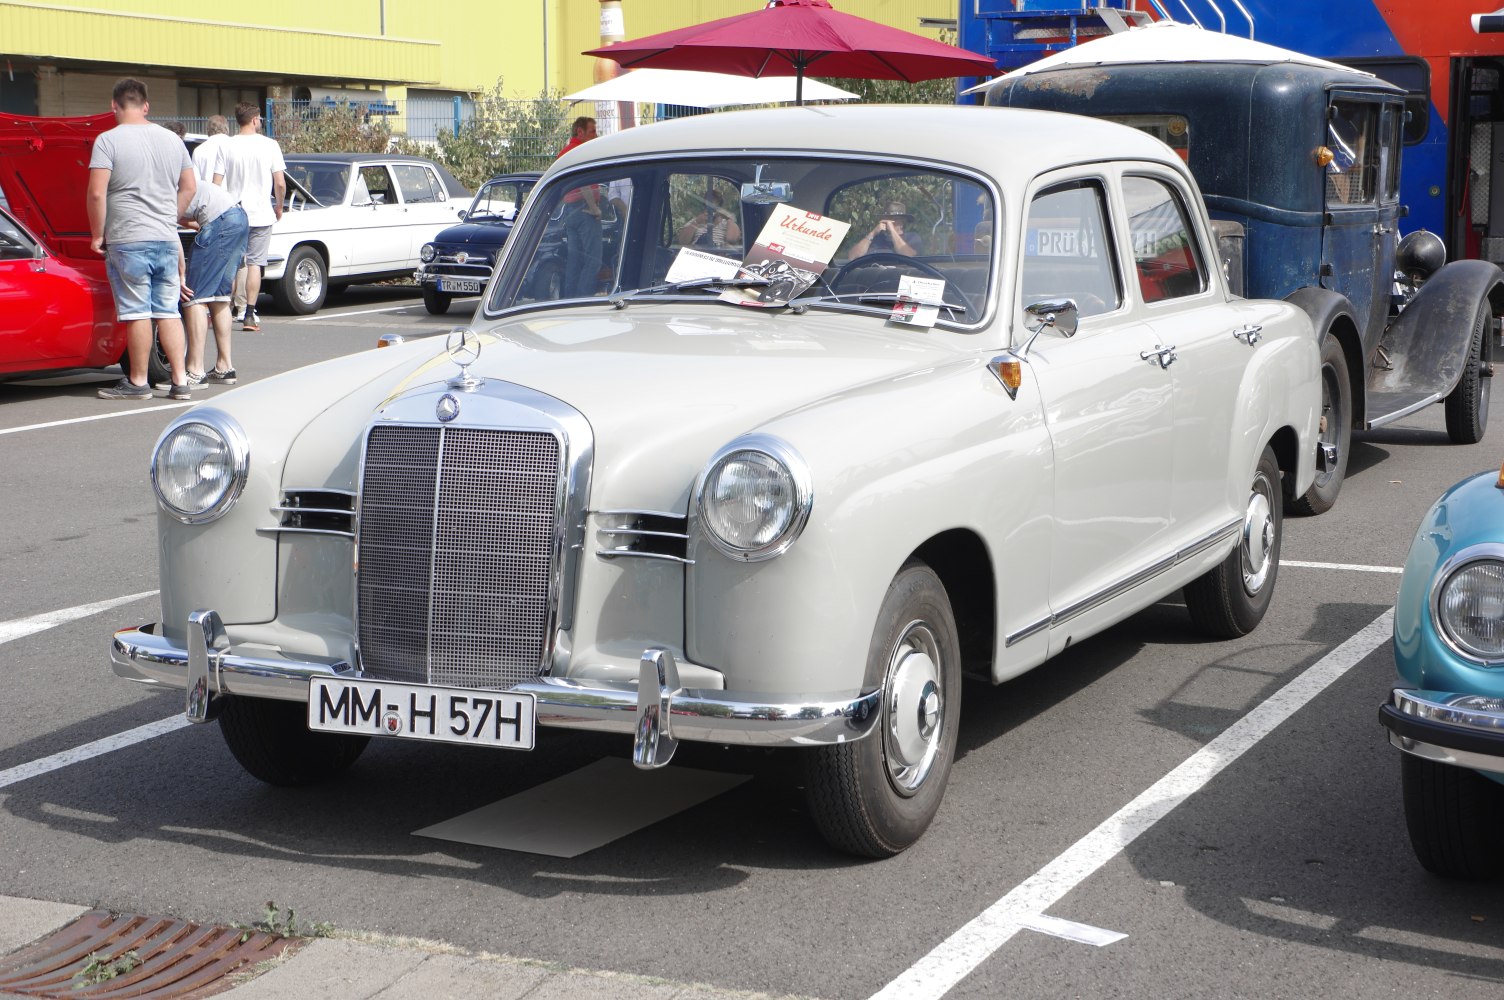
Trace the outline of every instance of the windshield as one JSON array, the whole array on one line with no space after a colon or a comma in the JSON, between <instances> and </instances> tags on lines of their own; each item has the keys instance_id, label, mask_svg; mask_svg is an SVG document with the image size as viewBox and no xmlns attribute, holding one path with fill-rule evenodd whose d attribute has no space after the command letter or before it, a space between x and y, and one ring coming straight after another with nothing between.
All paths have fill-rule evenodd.
<instances>
[{"instance_id":1,"label":"windshield","mask_svg":"<svg viewBox=\"0 0 1504 1000\"><path fill-rule=\"evenodd\" d=\"M325 206L343 204L351 170L351 164L335 162L290 160L286 160L286 172L321 204Z\"/></svg>"},{"instance_id":2,"label":"windshield","mask_svg":"<svg viewBox=\"0 0 1504 1000\"><path fill-rule=\"evenodd\" d=\"M813 156L748 155L619 164L570 174L532 192L526 227L514 233L504 272L493 285L487 311L560 301L596 298L620 305L648 295L715 297L750 306L855 309L894 314L899 304L923 303L938 306L938 322L970 327L982 320L994 272L994 195L979 179L927 165Z\"/></svg>"},{"instance_id":3,"label":"windshield","mask_svg":"<svg viewBox=\"0 0 1504 1000\"><path fill-rule=\"evenodd\" d=\"M477 193L467 213L467 221L510 221L514 219L532 185L532 180L490 180Z\"/></svg>"}]
</instances>

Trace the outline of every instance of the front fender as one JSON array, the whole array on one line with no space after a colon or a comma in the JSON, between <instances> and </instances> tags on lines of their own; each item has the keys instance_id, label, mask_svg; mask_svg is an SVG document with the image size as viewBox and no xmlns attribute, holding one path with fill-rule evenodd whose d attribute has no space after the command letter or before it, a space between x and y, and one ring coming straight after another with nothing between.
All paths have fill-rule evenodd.
<instances>
[{"instance_id":1,"label":"front fender","mask_svg":"<svg viewBox=\"0 0 1504 1000\"><path fill-rule=\"evenodd\" d=\"M1504 272L1488 261L1461 260L1446 265L1423 284L1386 332L1383 344L1392 368L1377 374L1372 387L1374 391L1445 395L1454 389L1465 372L1474 320L1479 304L1486 304L1496 314L1504 310ZM1486 342L1485 352L1492 349Z\"/></svg>"}]
</instances>

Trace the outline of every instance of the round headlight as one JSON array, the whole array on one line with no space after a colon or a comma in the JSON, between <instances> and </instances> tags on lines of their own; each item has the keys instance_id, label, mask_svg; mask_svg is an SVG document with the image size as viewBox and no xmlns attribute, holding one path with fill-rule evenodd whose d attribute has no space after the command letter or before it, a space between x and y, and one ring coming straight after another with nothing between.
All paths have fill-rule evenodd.
<instances>
[{"instance_id":1,"label":"round headlight","mask_svg":"<svg viewBox=\"0 0 1504 1000\"><path fill-rule=\"evenodd\" d=\"M813 500L808 471L801 458L785 443L772 437L756 436L735 442L715 455L701 479L698 500L699 517L712 543L723 553L741 561L755 561L780 555L794 542L806 523Z\"/></svg>"},{"instance_id":2,"label":"round headlight","mask_svg":"<svg viewBox=\"0 0 1504 1000\"><path fill-rule=\"evenodd\" d=\"M1447 577L1437 592L1436 606L1439 623L1446 638L1462 653L1486 661L1504 661L1504 563L1491 559L1479 559L1460 566Z\"/></svg>"},{"instance_id":3,"label":"round headlight","mask_svg":"<svg viewBox=\"0 0 1504 1000\"><path fill-rule=\"evenodd\" d=\"M222 516L236 501L245 483L248 470L248 450L243 433L235 422L219 411L200 411L168 428L159 440L152 461L152 483L158 499L166 511L184 523L204 523Z\"/></svg>"},{"instance_id":4,"label":"round headlight","mask_svg":"<svg viewBox=\"0 0 1504 1000\"><path fill-rule=\"evenodd\" d=\"M435 246L430 243L425 243L420 250L420 258L422 262L427 263L433 261L437 252Z\"/></svg>"}]
</instances>

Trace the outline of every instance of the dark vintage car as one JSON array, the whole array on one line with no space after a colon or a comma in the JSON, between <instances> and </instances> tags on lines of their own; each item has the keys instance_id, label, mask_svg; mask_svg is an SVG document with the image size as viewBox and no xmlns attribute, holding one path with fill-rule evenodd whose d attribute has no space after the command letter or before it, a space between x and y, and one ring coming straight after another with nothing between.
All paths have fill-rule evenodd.
<instances>
[{"instance_id":1,"label":"dark vintage car","mask_svg":"<svg viewBox=\"0 0 1504 1000\"><path fill-rule=\"evenodd\" d=\"M1001 78L987 87L987 104L1083 114L1137 127L1169 144L1195 175L1214 222L1225 235L1221 250L1230 285L1243 296L1288 300L1309 314L1322 337L1323 411L1316 482L1291 505L1299 513L1322 513L1334 503L1346 472L1351 434L1399 420L1434 402L1444 402L1448 436L1456 443L1476 443L1485 434L1499 315L1504 312L1504 274L1489 261L1446 261L1441 238L1421 229L1399 238L1407 211L1398 198L1406 92L1372 75L1263 44L1249 44L1246 58L1197 58L1201 29L1164 22L1086 43ZM1166 259L1163 272L1170 281L1176 262Z\"/></svg>"},{"instance_id":2,"label":"dark vintage car","mask_svg":"<svg viewBox=\"0 0 1504 1000\"><path fill-rule=\"evenodd\" d=\"M444 314L455 296L480 295L491 275L495 262L529 193L539 177L540 172L519 172L490 177L476 194L461 223L444 229L420 249L420 261L413 277L420 287L427 311L436 315Z\"/></svg>"},{"instance_id":3,"label":"dark vintage car","mask_svg":"<svg viewBox=\"0 0 1504 1000\"><path fill-rule=\"evenodd\" d=\"M103 257L92 252L84 195L90 151L94 137L115 125L111 114L79 118L37 118L0 114L0 275L0 377L73 368L105 367L122 361L126 348L126 329L116 321Z\"/></svg>"}]
</instances>

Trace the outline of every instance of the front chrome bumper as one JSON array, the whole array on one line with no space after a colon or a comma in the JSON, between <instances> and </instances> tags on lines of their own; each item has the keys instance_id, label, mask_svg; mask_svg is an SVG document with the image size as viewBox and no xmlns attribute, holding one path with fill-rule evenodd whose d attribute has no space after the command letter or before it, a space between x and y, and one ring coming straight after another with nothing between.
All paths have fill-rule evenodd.
<instances>
[{"instance_id":1,"label":"front chrome bumper","mask_svg":"<svg viewBox=\"0 0 1504 1000\"><path fill-rule=\"evenodd\" d=\"M1389 743L1405 752L1434 761L1484 771L1504 773L1504 699L1475 695L1397 688L1392 691L1391 700L1380 708L1380 721L1389 731Z\"/></svg>"},{"instance_id":2,"label":"front chrome bumper","mask_svg":"<svg viewBox=\"0 0 1504 1000\"><path fill-rule=\"evenodd\" d=\"M808 696L682 688L673 654L659 648L643 651L637 683L582 682L565 678L540 677L508 690L534 695L539 725L629 734L634 737L634 762L643 768L667 765L679 740L765 746L811 746L848 742L865 736L877 722L880 691ZM359 679L365 676L346 661L308 656L292 657L264 647L232 647L214 611L197 611L190 615L186 649L169 641L152 625L116 632L110 648L114 674L141 683L185 689L187 719L201 723L214 718L216 700L227 695L307 702L312 677Z\"/></svg>"}]
</instances>

